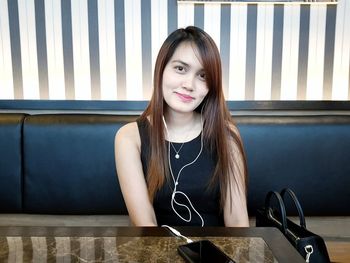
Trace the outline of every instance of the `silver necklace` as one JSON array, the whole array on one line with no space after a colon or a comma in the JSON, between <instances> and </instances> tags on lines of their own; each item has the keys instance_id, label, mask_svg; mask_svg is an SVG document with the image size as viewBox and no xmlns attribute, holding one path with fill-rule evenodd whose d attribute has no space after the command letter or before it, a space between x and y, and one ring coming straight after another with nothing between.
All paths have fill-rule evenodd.
<instances>
[{"instance_id":1,"label":"silver necklace","mask_svg":"<svg viewBox=\"0 0 350 263\"><path fill-rule=\"evenodd\" d=\"M180 154L179 154L181 150L184 145L184 143L182 143L179 149L180 150L176 150L176 149L172 142L170 142L170 144L174 150L176 154L175 153L175 158L178 159L180 158Z\"/></svg>"},{"instance_id":2,"label":"silver necklace","mask_svg":"<svg viewBox=\"0 0 350 263\"><path fill-rule=\"evenodd\" d=\"M169 142L173 149L174 149L175 153L175 157L176 159L180 159L180 152L183 147L185 142L182 143L178 151L170 140L169 138ZM169 137L170 137L168 129L166 125L166 123L164 118L163 116L163 121L164 121L167 132ZM185 140L186 141L189 135L190 130L189 132L188 130ZM202 122L202 119L201 120Z\"/></svg>"}]
</instances>

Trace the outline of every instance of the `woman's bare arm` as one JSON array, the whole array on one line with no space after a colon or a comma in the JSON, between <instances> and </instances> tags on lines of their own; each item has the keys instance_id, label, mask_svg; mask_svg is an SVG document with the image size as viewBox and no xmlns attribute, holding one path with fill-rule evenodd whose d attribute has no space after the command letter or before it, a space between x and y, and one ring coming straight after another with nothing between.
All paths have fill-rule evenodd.
<instances>
[{"instance_id":1,"label":"woman's bare arm","mask_svg":"<svg viewBox=\"0 0 350 263\"><path fill-rule=\"evenodd\" d=\"M231 141L231 148L232 160L234 164L234 173L236 177L236 181L231 174L231 179L226 194L226 201L224 207L224 218L225 226L232 227L249 227L249 221L247 209L246 190L246 184L245 180L246 174L243 155L236 142ZM238 130L234 128L233 131L238 134Z\"/></svg>"},{"instance_id":2,"label":"woman's bare arm","mask_svg":"<svg viewBox=\"0 0 350 263\"><path fill-rule=\"evenodd\" d=\"M115 138L115 158L118 177L121 189L132 224L136 226L156 226L157 224L156 218L153 206L149 199L146 182L142 168L141 155L141 143L137 123L133 122L126 125L119 129Z\"/></svg>"}]
</instances>

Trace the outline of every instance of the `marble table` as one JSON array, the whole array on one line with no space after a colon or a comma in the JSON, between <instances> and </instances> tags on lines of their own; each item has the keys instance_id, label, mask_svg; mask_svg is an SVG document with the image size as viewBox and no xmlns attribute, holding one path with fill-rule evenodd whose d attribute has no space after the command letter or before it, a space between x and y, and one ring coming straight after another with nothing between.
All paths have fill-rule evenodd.
<instances>
[{"instance_id":1,"label":"marble table","mask_svg":"<svg viewBox=\"0 0 350 263\"><path fill-rule=\"evenodd\" d=\"M165 228L153 227L73 227L0 227L0 262L184 262L177 252L177 246L186 242L182 239L174 236ZM207 239L211 241L237 262L257 262L261 263L280 262L305 262L279 231L273 228L255 228L193 227L176 227L180 232L194 240Z\"/></svg>"}]
</instances>

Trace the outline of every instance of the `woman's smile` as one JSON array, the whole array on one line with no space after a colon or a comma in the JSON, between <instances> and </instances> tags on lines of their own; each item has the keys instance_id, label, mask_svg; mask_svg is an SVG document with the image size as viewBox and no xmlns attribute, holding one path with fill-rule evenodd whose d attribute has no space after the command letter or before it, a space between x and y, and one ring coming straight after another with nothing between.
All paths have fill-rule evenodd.
<instances>
[{"instance_id":1,"label":"woman's smile","mask_svg":"<svg viewBox=\"0 0 350 263\"><path fill-rule=\"evenodd\" d=\"M194 99L192 96L177 92L174 93L179 97L182 102L188 103L193 101Z\"/></svg>"}]
</instances>

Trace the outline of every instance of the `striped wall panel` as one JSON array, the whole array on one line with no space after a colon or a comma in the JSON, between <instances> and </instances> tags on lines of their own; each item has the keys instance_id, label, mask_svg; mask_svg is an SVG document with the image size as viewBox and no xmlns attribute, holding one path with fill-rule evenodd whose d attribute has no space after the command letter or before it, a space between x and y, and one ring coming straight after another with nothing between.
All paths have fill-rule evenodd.
<instances>
[{"instance_id":1,"label":"striped wall panel","mask_svg":"<svg viewBox=\"0 0 350 263\"><path fill-rule=\"evenodd\" d=\"M211 35L219 47L222 58L224 90L227 100L350 100L350 0L339 0L338 4L332 3L230 3L190 3L172 0L0 0L0 99L87 100L149 100L152 90L152 74L157 53L161 44L169 33L179 27L195 25L204 29Z\"/></svg>"}]
</instances>

